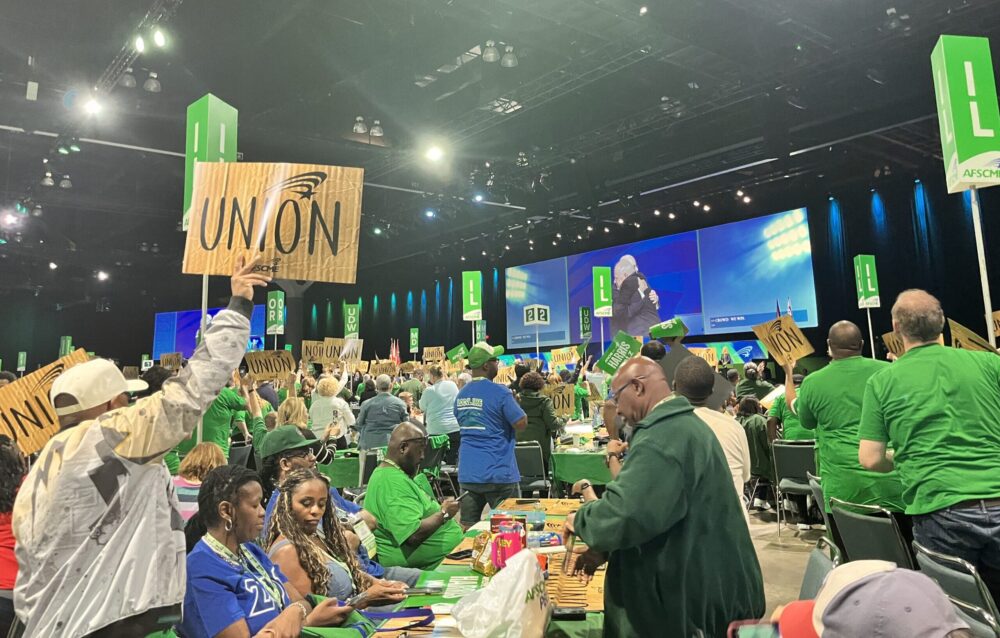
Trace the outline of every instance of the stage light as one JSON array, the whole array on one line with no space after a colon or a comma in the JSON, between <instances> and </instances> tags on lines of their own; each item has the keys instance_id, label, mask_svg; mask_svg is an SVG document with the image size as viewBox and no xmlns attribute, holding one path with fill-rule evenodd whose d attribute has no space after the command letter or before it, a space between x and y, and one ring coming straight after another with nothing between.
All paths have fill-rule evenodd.
<instances>
[{"instance_id":1,"label":"stage light","mask_svg":"<svg viewBox=\"0 0 1000 638\"><path fill-rule=\"evenodd\" d=\"M353 126L353 132L357 134L365 134L368 132L368 128L365 123L363 116L358 116L355 118L355 122Z\"/></svg>"},{"instance_id":2,"label":"stage light","mask_svg":"<svg viewBox=\"0 0 1000 638\"><path fill-rule=\"evenodd\" d=\"M619 217L617 221L620 225L624 224L624 219L620 217Z\"/></svg>"},{"instance_id":3,"label":"stage light","mask_svg":"<svg viewBox=\"0 0 1000 638\"><path fill-rule=\"evenodd\" d=\"M76 153L81 151L81 147L79 146L78 142L74 140L70 143L68 147L71 152Z\"/></svg>"},{"instance_id":4,"label":"stage light","mask_svg":"<svg viewBox=\"0 0 1000 638\"><path fill-rule=\"evenodd\" d=\"M640 228L640 222L636 221L634 224L635 228Z\"/></svg>"},{"instance_id":5,"label":"stage light","mask_svg":"<svg viewBox=\"0 0 1000 638\"><path fill-rule=\"evenodd\" d=\"M51 187L55 185L54 180L50 171L46 171L45 175L40 182L41 185L47 187Z\"/></svg>"},{"instance_id":6,"label":"stage light","mask_svg":"<svg viewBox=\"0 0 1000 638\"><path fill-rule=\"evenodd\" d=\"M828 197L828 201L833 201L836 199L831 195L829 196Z\"/></svg>"},{"instance_id":7,"label":"stage light","mask_svg":"<svg viewBox=\"0 0 1000 638\"><path fill-rule=\"evenodd\" d=\"M559 239L563 238L562 237L561 233L557 232L556 234L556 238Z\"/></svg>"},{"instance_id":8,"label":"stage light","mask_svg":"<svg viewBox=\"0 0 1000 638\"><path fill-rule=\"evenodd\" d=\"M55 270L59 267L58 266L55 262L50 262L49 265L49 269L51 270Z\"/></svg>"},{"instance_id":9,"label":"stage light","mask_svg":"<svg viewBox=\"0 0 1000 638\"><path fill-rule=\"evenodd\" d=\"M151 246L150 251L155 254L159 252L159 248L158 243L154 242Z\"/></svg>"},{"instance_id":10,"label":"stage light","mask_svg":"<svg viewBox=\"0 0 1000 638\"><path fill-rule=\"evenodd\" d=\"M63 189L67 189L72 188L73 185L69 175L68 174L63 176L59 183L59 187Z\"/></svg>"},{"instance_id":11,"label":"stage light","mask_svg":"<svg viewBox=\"0 0 1000 638\"><path fill-rule=\"evenodd\" d=\"M482 250L481 252L482 256L487 256L487 252L486 250Z\"/></svg>"},{"instance_id":12,"label":"stage light","mask_svg":"<svg viewBox=\"0 0 1000 638\"><path fill-rule=\"evenodd\" d=\"M593 226L591 225L589 225L586 227L588 232L592 232L593 230Z\"/></svg>"},{"instance_id":13,"label":"stage light","mask_svg":"<svg viewBox=\"0 0 1000 638\"><path fill-rule=\"evenodd\" d=\"M533 245L534 243L533 239L529 239L528 241L529 245Z\"/></svg>"},{"instance_id":14,"label":"stage light","mask_svg":"<svg viewBox=\"0 0 1000 638\"><path fill-rule=\"evenodd\" d=\"M736 192L736 196L738 197L742 197L744 196L744 192L741 190L737 190Z\"/></svg>"},{"instance_id":15,"label":"stage light","mask_svg":"<svg viewBox=\"0 0 1000 638\"><path fill-rule=\"evenodd\" d=\"M138 53L143 53L145 49L145 42L142 36L140 35L135 37L134 43L134 47Z\"/></svg>"},{"instance_id":16,"label":"stage light","mask_svg":"<svg viewBox=\"0 0 1000 638\"><path fill-rule=\"evenodd\" d=\"M577 240L582 240L582 236L578 234L577 236Z\"/></svg>"},{"instance_id":17,"label":"stage light","mask_svg":"<svg viewBox=\"0 0 1000 638\"><path fill-rule=\"evenodd\" d=\"M437 162L444 158L444 151L438 146L434 145L429 147L424 154L425 158L433 162Z\"/></svg>"},{"instance_id":18,"label":"stage light","mask_svg":"<svg viewBox=\"0 0 1000 638\"><path fill-rule=\"evenodd\" d=\"M380 227L377 226L373 228L373 233L376 235L381 235L383 231L382 230Z\"/></svg>"},{"instance_id":19,"label":"stage light","mask_svg":"<svg viewBox=\"0 0 1000 638\"><path fill-rule=\"evenodd\" d=\"M466 261L466 257L463 255L460 257L461 261Z\"/></svg>"},{"instance_id":20,"label":"stage light","mask_svg":"<svg viewBox=\"0 0 1000 638\"><path fill-rule=\"evenodd\" d=\"M610 231L608 227L606 225L603 229L605 233L610 233Z\"/></svg>"},{"instance_id":21,"label":"stage light","mask_svg":"<svg viewBox=\"0 0 1000 638\"><path fill-rule=\"evenodd\" d=\"M748 196L743 196L742 201L744 202L743 203L747 204L751 203L752 199Z\"/></svg>"},{"instance_id":22,"label":"stage light","mask_svg":"<svg viewBox=\"0 0 1000 638\"><path fill-rule=\"evenodd\" d=\"M133 74L133 69L129 66L120 77L119 80L119 84L124 88L130 89L135 88L137 84L135 76Z\"/></svg>"},{"instance_id":23,"label":"stage light","mask_svg":"<svg viewBox=\"0 0 1000 638\"><path fill-rule=\"evenodd\" d=\"M698 207L700 207L700 203L698 200L694 200L693 202L693 206L697 208Z\"/></svg>"},{"instance_id":24,"label":"stage light","mask_svg":"<svg viewBox=\"0 0 1000 638\"><path fill-rule=\"evenodd\" d=\"M107 281L109 278L109 274L106 272L102 270L97 272L96 276L99 281Z\"/></svg>"},{"instance_id":25,"label":"stage light","mask_svg":"<svg viewBox=\"0 0 1000 638\"><path fill-rule=\"evenodd\" d=\"M641 16L645 16L648 12L648 8L644 5L639 8L639 15Z\"/></svg>"},{"instance_id":26,"label":"stage light","mask_svg":"<svg viewBox=\"0 0 1000 638\"><path fill-rule=\"evenodd\" d=\"M533 251L533 249L534 251L533 246L529 246L529 250Z\"/></svg>"},{"instance_id":27,"label":"stage light","mask_svg":"<svg viewBox=\"0 0 1000 638\"><path fill-rule=\"evenodd\" d=\"M166 37L164 32L160 28L156 28L153 33L153 39L154 43L158 48L162 48L166 46Z\"/></svg>"},{"instance_id":28,"label":"stage light","mask_svg":"<svg viewBox=\"0 0 1000 638\"><path fill-rule=\"evenodd\" d=\"M31 214L35 217L41 217L43 214L43 209L41 205L36 203L32 209Z\"/></svg>"},{"instance_id":29,"label":"stage light","mask_svg":"<svg viewBox=\"0 0 1000 638\"><path fill-rule=\"evenodd\" d=\"M659 209L655 209L654 211L654 215L656 216L660 216L661 215L661 211Z\"/></svg>"},{"instance_id":30,"label":"stage light","mask_svg":"<svg viewBox=\"0 0 1000 638\"><path fill-rule=\"evenodd\" d=\"M709 212L711 209L710 205L706 204L702 207L702 210L705 212Z\"/></svg>"},{"instance_id":31,"label":"stage light","mask_svg":"<svg viewBox=\"0 0 1000 638\"><path fill-rule=\"evenodd\" d=\"M65 145L61 143L60 143L57 148L57 152L62 155L67 155L70 153L70 149Z\"/></svg>"},{"instance_id":32,"label":"stage light","mask_svg":"<svg viewBox=\"0 0 1000 638\"><path fill-rule=\"evenodd\" d=\"M370 134L374 137L380 137L384 136L384 131L380 123L380 120L374 119L370 130Z\"/></svg>"},{"instance_id":33,"label":"stage light","mask_svg":"<svg viewBox=\"0 0 1000 638\"><path fill-rule=\"evenodd\" d=\"M158 74L155 72L150 72L148 77L142 86L144 90L151 93L157 93L161 92L162 88L160 81L158 79Z\"/></svg>"},{"instance_id":34,"label":"stage light","mask_svg":"<svg viewBox=\"0 0 1000 638\"><path fill-rule=\"evenodd\" d=\"M518 66L518 59L514 52L514 47L509 45L505 47L505 52L500 61L500 66L506 68L512 68Z\"/></svg>"},{"instance_id":35,"label":"stage light","mask_svg":"<svg viewBox=\"0 0 1000 638\"><path fill-rule=\"evenodd\" d=\"M436 216L436 212L432 209L426 209L424 212L425 217L429 219L433 218Z\"/></svg>"},{"instance_id":36,"label":"stage light","mask_svg":"<svg viewBox=\"0 0 1000 638\"><path fill-rule=\"evenodd\" d=\"M476 193L473 198L475 202L482 202L484 198L482 194Z\"/></svg>"},{"instance_id":37,"label":"stage light","mask_svg":"<svg viewBox=\"0 0 1000 638\"><path fill-rule=\"evenodd\" d=\"M4 216L3 220L4 224L8 226L12 226L17 223L18 219L14 214L9 213Z\"/></svg>"},{"instance_id":38,"label":"stage light","mask_svg":"<svg viewBox=\"0 0 1000 638\"><path fill-rule=\"evenodd\" d=\"M84 104L84 111L89 115L97 115L102 110L102 106L100 102L94 97L90 97Z\"/></svg>"},{"instance_id":39,"label":"stage light","mask_svg":"<svg viewBox=\"0 0 1000 638\"><path fill-rule=\"evenodd\" d=\"M482 53L482 60L487 63L492 63L496 62L500 59L500 55L494 40L487 40L486 45Z\"/></svg>"},{"instance_id":40,"label":"stage light","mask_svg":"<svg viewBox=\"0 0 1000 638\"><path fill-rule=\"evenodd\" d=\"M672 220L676 218L676 215L672 212L671 211L668 215L668 218Z\"/></svg>"},{"instance_id":41,"label":"stage light","mask_svg":"<svg viewBox=\"0 0 1000 638\"><path fill-rule=\"evenodd\" d=\"M915 178L913 182L918 184L922 182L921 181L919 178Z\"/></svg>"},{"instance_id":42,"label":"stage light","mask_svg":"<svg viewBox=\"0 0 1000 638\"><path fill-rule=\"evenodd\" d=\"M504 249L508 251L510 250L510 246L505 244Z\"/></svg>"}]
</instances>

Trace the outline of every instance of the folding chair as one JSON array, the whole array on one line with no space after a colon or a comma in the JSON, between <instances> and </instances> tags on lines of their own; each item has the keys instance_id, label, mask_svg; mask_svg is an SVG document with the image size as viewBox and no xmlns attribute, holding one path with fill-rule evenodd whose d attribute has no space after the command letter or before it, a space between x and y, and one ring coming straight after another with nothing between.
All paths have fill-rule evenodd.
<instances>
[{"instance_id":1,"label":"folding chair","mask_svg":"<svg viewBox=\"0 0 1000 638\"><path fill-rule=\"evenodd\" d=\"M811 550L798 597L799 600L809 600L814 599L829 572L841 563L840 553L837 548L829 538L823 537L818 540L815 548Z\"/></svg>"},{"instance_id":2,"label":"folding chair","mask_svg":"<svg viewBox=\"0 0 1000 638\"><path fill-rule=\"evenodd\" d=\"M968 624L973 635L977 638L1000 638L1000 624L995 616L980 608L949 596L949 600L953 605L959 618Z\"/></svg>"},{"instance_id":3,"label":"folding chair","mask_svg":"<svg viewBox=\"0 0 1000 638\"><path fill-rule=\"evenodd\" d=\"M229 452L228 464L230 465L247 467L251 455L252 449L252 445L241 444L243 445L231 445Z\"/></svg>"},{"instance_id":4,"label":"folding chair","mask_svg":"<svg viewBox=\"0 0 1000 638\"><path fill-rule=\"evenodd\" d=\"M437 497L444 498L439 484L440 468L447 449L447 445L435 448L428 448L418 470L425 474Z\"/></svg>"},{"instance_id":5,"label":"folding chair","mask_svg":"<svg viewBox=\"0 0 1000 638\"><path fill-rule=\"evenodd\" d=\"M824 523L829 533L830 538L837 538L834 526L835 524L832 518L826 511L827 501L824 495L821 482L821 477L813 475L811 472L807 472L807 477L813 498L821 512ZM838 548L843 555L843 548Z\"/></svg>"},{"instance_id":6,"label":"folding chair","mask_svg":"<svg viewBox=\"0 0 1000 638\"><path fill-rule=\"evenodd\" d=\"M792 494L811 496L812 492L808 482L807 475L816 471L815 462L815 440L795 441L775 440L772 445L772 451L774 467L777 483L775 487L777 504L778 534L780 539L782 516L782 505L783 495Z\"/></svg>"},{"instance_id":7,"label":"folding chair","mask_svg":"<svg viewBox=\"0 0 1000 638\"><path fill-rule=\"evenodd\" d=\"M380 449L359 450L359 469L358 488L350 490L344 487L344 495L352 500L358 505L362 505L364 497L366 492L365 488L369 479L382 460L382 453Z\"/></svg>"},{"instance_id":8,"label":"folding chair","mask_svg":"<svg viewBox=\"0 0 1000 638\"><path fill-rule=\"evenodd\" d=\"M889 511L879 506L856 504L830 497L833 518L844 545L845 552L851 561L860 560L883 560L896 563L900 568L915 569L912 555L895 520Z\"/></svg>"},{"instance_id":9,"label":"folding chair","mask_svg":"<svg viewBox=\"0 0 1000 638\"><path fill-rule=\"evenodd\" d=\"M536 491L544 490L547 497L551 494L551 484L545 472L541 448L538 442L517 443L515 447L515 457L521 477L520 486L522 493L530 494Z\"/></svg>"},{"instance_id":10,"label":"folding chair","mask_svg":"<svg viewBox=\"0 0 1000 638\"><path fill-rule=\"evenodd\" d=\"M960 558L931 550L914 541L912 545L916 556L916 561L921 571L937 582L944 592L951 598L981 609L995 619L1000 617L1000 613L990 591L972 564Z\"/></svg>"}]
</instances>

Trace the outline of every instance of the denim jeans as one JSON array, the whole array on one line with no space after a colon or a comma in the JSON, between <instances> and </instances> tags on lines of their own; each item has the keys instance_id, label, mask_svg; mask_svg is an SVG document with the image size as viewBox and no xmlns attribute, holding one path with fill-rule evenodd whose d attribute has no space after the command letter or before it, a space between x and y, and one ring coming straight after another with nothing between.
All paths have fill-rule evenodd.
<instances>
[{"instance_id":1,"label":"denim jeans","mask_svg":"<svg viewBox=\"0 0 1000 638\"><path fill-rule=\"evenodd\" d=\"M981 504L969 507L952 507L927 514L913 516L913 531L915 540L928 549L960 558L974 565L989 589L995 601L1000 605L1000 504L984 508Z\"/></svg>"},{"instance_id":2,"label":"denim jeans","mask_svg":"<svg viewBox=\"0 0 1000 638\"><path fill-rule=\"evenodd\" d=\"M484 507L488 504L494 508L505 499L520 496L521 492L519 483L504 484L490 483L473 484L469 483L460 483L460 490L470 492L461 500L460 511L461 524L466 528L479 522Z\"/></svg>"}]
</instances>

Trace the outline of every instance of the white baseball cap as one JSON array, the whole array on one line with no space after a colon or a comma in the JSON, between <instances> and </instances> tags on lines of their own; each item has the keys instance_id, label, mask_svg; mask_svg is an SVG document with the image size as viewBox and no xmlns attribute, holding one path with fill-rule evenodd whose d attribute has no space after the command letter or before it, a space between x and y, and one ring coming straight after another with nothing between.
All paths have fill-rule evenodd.
<instances>
[{"instance_id":1,"label":"white baseball cap","mask_svg":"<svg viewBox=\"0 0 1000 638\"><path fill-rule=\"evenodd\" d=\"M50 391L50 399L54 406L56 397L60 395L69 395L76 399L75 404L55 409L57 415L63 416L76 413L93 408L109 401L121 394L139 392L148 389L148 384L141 380L126 380L121 371L108 359L95 359L74 366L57 377Z\"/></svg>"}]
</instances>

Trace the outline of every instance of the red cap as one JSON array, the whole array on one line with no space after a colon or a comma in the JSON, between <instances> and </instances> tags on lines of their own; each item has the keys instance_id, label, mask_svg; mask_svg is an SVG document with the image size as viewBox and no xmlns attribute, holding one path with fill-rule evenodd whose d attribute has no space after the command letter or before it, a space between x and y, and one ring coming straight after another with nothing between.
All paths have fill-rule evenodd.
<instances>
[{"instance_id":1,"label":"red cap","mask_svg":"<svg viewBox=\"0 0 1000 638\"><path fill-rule=\"evenodd\" d=\"M779 629L781 638L819 638L813 623L813 614L815 606L815 600L802 600L791 602L784 607L778 621Z\"/></svg>"}]
</instances>

